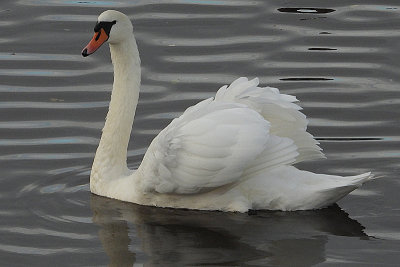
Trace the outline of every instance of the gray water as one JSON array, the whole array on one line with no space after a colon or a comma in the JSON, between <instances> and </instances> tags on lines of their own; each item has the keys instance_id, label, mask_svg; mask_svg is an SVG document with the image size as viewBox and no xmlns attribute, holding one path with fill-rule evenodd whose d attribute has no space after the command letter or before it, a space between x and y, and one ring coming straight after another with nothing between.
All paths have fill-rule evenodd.
<instances>
[{"instance_id":1,"label":"gray water","mask_svg":"<svg viewBox=\"0 0 400 267\"><path fill-rule=\"evenodd\" d=\"M399 156L400 72L400 4L396 0L334 1L298 1L220 0L130 1L1 0L0 8L0 266L162 266L206 265L219 266L399 266L400 256ZM112 71L108 48L104 46L89 58L82 58L80 53L91 37L98 14L107 9L117 9L131 16L142 60L143 85L130 145L128 164L132 169L138 166L149 144L156 134L189 106L214 94L218 88L240 76L259 77L262 85L278 87L284 93L296 95L310 121L309 131L319 140L328 159L303 163L298 167L315 172L346 175L372 171L382 178L369 183L329 208L315 211L293 212L260 211L253 215L228 213L162 209L133 205L92 195L89 190L89 173L107 110L112 80Z\"/></svg>"}]
</instances>

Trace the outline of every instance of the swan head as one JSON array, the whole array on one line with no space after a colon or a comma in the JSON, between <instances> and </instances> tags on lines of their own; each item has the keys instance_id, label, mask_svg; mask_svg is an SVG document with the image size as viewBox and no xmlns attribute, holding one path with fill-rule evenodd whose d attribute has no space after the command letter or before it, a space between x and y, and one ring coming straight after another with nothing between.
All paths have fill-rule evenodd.
<instances>
[{"instance_id":1,"label":"swan head","mask_svg":"<svg viewBox=\"0 0 400 267\"><path fill-rule=\"evenodd\" d=\"M101 13L94 28L94 35L92 39L88 44L82 51L82 55L85 57L95 52L103 43L107 42L111 44L117 44L122 42L128 38L132 33L133 27L131 22L129 18L124 14L118 11L112 10L108 10Z\"/></svg>"}]
</instances>

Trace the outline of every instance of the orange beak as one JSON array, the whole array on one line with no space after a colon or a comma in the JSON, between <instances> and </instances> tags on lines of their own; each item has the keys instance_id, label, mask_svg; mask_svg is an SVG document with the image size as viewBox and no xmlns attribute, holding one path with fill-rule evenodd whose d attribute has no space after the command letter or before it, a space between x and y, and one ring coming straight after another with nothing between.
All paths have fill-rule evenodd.
<instances>
[{"instance_id":1,"label":"orange beak","mask_svg":"<svg viewBox=\"0 0 400 267\"><path fill-rule=\"evenodd\" d=\"M99 32L95 32L93 37L91 41L88 44L82 51L82 56L86 57L87 56L95 52L103 43L107 41L109 37L106 33L102 27Z\"/></svg>"}]
</instances>

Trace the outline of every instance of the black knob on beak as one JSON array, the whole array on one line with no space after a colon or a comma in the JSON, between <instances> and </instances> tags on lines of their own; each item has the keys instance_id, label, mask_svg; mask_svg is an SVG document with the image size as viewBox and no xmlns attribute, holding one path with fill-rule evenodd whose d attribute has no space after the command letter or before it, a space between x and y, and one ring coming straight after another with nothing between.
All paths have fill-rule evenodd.
<instances>
[{"instance_id":1,"label":"black knob on beak","mask_svg":"<svg viewBox=\"0 0 400 267\"><path fill-rule=\"evenodd\" d=\"M85 57L87 57L88 56L87 49L86 47L82 52L82 56Z\"/></svg>"}]
</instances>

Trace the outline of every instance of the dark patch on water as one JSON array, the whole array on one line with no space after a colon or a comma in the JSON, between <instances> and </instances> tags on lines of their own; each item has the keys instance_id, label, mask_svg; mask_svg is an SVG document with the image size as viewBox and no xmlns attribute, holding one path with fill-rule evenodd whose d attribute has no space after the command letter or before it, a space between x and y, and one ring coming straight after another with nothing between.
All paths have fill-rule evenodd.
<instances>
[{"instance_id":1,"label":"dark patch on water","mask_svg":"<svg viewBox=\"0 0 400 267\"><path fill-rule=\"evenodd\" d=\"M278 80L285 81L326 81L335 80L332 78L328 78L312 77L294 77L292 78L281 78Z\"/></svg>"},{"instance_id":2,"label":"dark patch on water","mask_svg":"<svg viewBox=\"0 0 400 267\"><path fill-rule=\"evenodd\" d=\"M313 48L308 48L308 50L313 51L335 51L338 49L334 48L325 48L319 47L315 47Z\"/></svg>"},{"instance_id":3,"label":"dark patch on water","mask_svg":"<svg viewBox=\"0 0 400 267\"><path fill-rule=\"evenodd\" d=\"M385 139L386 138L372 137L340 137L342 138L336 137L331 137L333 138L327 137L317 137L316 140L321 141L341 141L345 142L362 141L381 141Z\"/></svg>"},{"instance_id":4,"label":"dark patch on water","mask_svg":"<svg viewBox=\"0 0 400 267\"><path fill-rule=\"evenodd\" d=\"M331 13L336 11L335 9L319 8L308 8L301 7L297 8L279 8L278 11L285 13L293 13L310 14L322 14Z\"/></svg>"}]
</instances>

